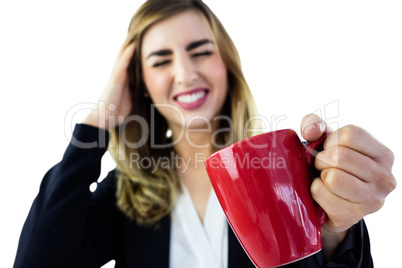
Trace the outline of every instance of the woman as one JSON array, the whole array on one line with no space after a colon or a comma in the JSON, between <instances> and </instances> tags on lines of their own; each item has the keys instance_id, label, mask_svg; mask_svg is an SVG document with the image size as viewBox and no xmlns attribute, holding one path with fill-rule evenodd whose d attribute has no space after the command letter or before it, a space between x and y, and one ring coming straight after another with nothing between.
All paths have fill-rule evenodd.
<instances>
[{"instance_id":1,"label":"woman","mask_svg":"<svg viewBox=\"0 0 402 268\"><path fill-rule=\"evenodd\" d=\"M251 94L243 77L236 49L219 21L200 0L149 0L139 9L132 19L127 37L108 83L96 108L90 112L83 124L77 125L71 142L62 160L45 175L38 195L34 202L21 235L15 267L98 267L114 258L118 267L253 267L228 226L211 189L210 182L200 161L218 149L246 137L254 126L245 127L248 120L257 113ZM328 220L323 226L323 252L288 266L299 267L344 266L355 267L372 267L367 230L361 218L380 209L387 194L395 188L395 181L391 173L393 154L361 128L349 125L329 135L324 146L324 151L317 156L316 167L322 171L311 187L312 196L328 214ZM106 143L116 162L117 169L110 172L92 195L87 187L97 180L100 172L100 160L106 150ZM302 119L302 134L306 140L316 140L325 131L325 123L312 115Z\"/></svg>"}]
</instances>

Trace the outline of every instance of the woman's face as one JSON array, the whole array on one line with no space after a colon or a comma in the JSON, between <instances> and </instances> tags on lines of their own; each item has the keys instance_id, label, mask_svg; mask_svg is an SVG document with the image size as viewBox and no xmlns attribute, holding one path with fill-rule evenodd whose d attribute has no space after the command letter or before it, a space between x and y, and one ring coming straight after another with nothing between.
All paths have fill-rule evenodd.
<instances>
[{"instance_id":1,"label":"woman's face","mask_svg":"<svg viewBox=\"0 0 402 268\"><path fill-rule=\"evenodd\" d=\"M148 92L157 109L166 119L170 127L174 131L186 126L193 128L204 128L221 110L227 94L227 70L216 47L214 35L206 19L198 12L194 10L188 10L166 19L153 25L143 36L141 58L143 70L143 78Z\"/></svg>"}]
</instances>

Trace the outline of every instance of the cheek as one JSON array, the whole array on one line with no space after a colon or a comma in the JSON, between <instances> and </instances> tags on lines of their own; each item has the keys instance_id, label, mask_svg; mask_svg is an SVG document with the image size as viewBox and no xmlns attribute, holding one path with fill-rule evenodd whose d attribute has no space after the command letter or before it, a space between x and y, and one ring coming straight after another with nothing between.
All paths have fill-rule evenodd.
<instances>
[{"instance_id":1,"label":"cheek","mask_svg":"<svg viewBox=\"0 0 402 268\"><path fill-rule=\"evenodd\" d=\"M215 56L210 62L208 69L209 76L212 82L217 86L226 90L227 86L227 70L221 58L217 56Z\"/></svg>"},{"instance_id":2,"label":"cheek","mask_svg":"<svg viewBox=\"0 0 402 268\"><path fill-rule=\"evenodd\" d=\"M164 92L167 85L167 83L166 76L157 73L149 70L147 71L144 70L144 80L145 86L150 95L153 100L156 100L159 96L159 98L163 96L163 94L160 94Z\"/></svg>"}]
</instances>

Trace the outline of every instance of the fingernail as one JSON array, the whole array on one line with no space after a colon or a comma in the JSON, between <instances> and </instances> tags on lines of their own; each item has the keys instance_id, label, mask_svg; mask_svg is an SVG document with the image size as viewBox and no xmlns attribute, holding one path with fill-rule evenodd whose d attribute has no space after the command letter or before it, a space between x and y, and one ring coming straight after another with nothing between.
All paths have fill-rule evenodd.
<instances>
[{"instance_id":1,"label":"fingernail","mask_svg":"<svg viewBox=\"0 0 402 268\"><path fill-rule=\"evenodd\" d=\"M320 132L324 132L325 130L325 125L322 120L315 122L314 122L306 126L303 130L303 136L304 134L304 133L313 129L319 129Z\"/></svg>"}]
</instances>

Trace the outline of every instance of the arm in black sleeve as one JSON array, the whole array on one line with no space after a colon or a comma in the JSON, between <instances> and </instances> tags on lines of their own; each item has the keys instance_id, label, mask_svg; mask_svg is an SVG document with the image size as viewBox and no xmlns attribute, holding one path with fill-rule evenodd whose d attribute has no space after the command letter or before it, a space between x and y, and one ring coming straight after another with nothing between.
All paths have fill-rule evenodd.
<instances>
[{"instance_id":1,"label":"arm in black sleeve","mask_svg":"<svg viewBox=\"0 0 402 268\"><path fill-rule=\"evenodd\" d=\"M286 266L290 268L310 268L314 267L339 268L372 268L373 264L370 249L370 243L367 228L363 219L360 222L350 228L345 238L339 247L334 257L326 263L323 262L322 252L320 252L312 256Z\"/></svg>"},{"instance_id":2,"label":"arm in black sleeve","mask_svg":"<svg viewBox=\"0 0 402 268\"><path fill-rule=\"evenodd\" d=\"M329 268L336 267L345 267L368 268L373 268L373 263L370 248L370 244L368 231L363 219L359 223L350 228L344 240L341 244L336 254L332 260L327 262L325 266Z\"/></svg>"},{"instance_id":3,"label":"arm in black sleeve","mask_svg":"<svg viewBox=\"0 0 402 268\"><path fill-rule=\"evenodd\" d=\"M83 260L85 256L86 267L98 267L112 258L114 236L113 231L114 217L109 213L115 213L113 198L114 198L112 179L106 177L104 186L93 194L89 190L89 185L97 180L100 174L101 159L106 150L109 132L86 125L77 125L74 131L72 141L69 145L63 157L62 161L49 170L44 177L41 184L39 193L34 201L25 223L21 234L14 267L62 267L69 266L74 263L74 267L84 267ZM106 145L101 147L98 143L103 140ZM95 143L85 148L90 142ZM108 177L115 177L110 173Z\"/></svg>"}]
</instances>

